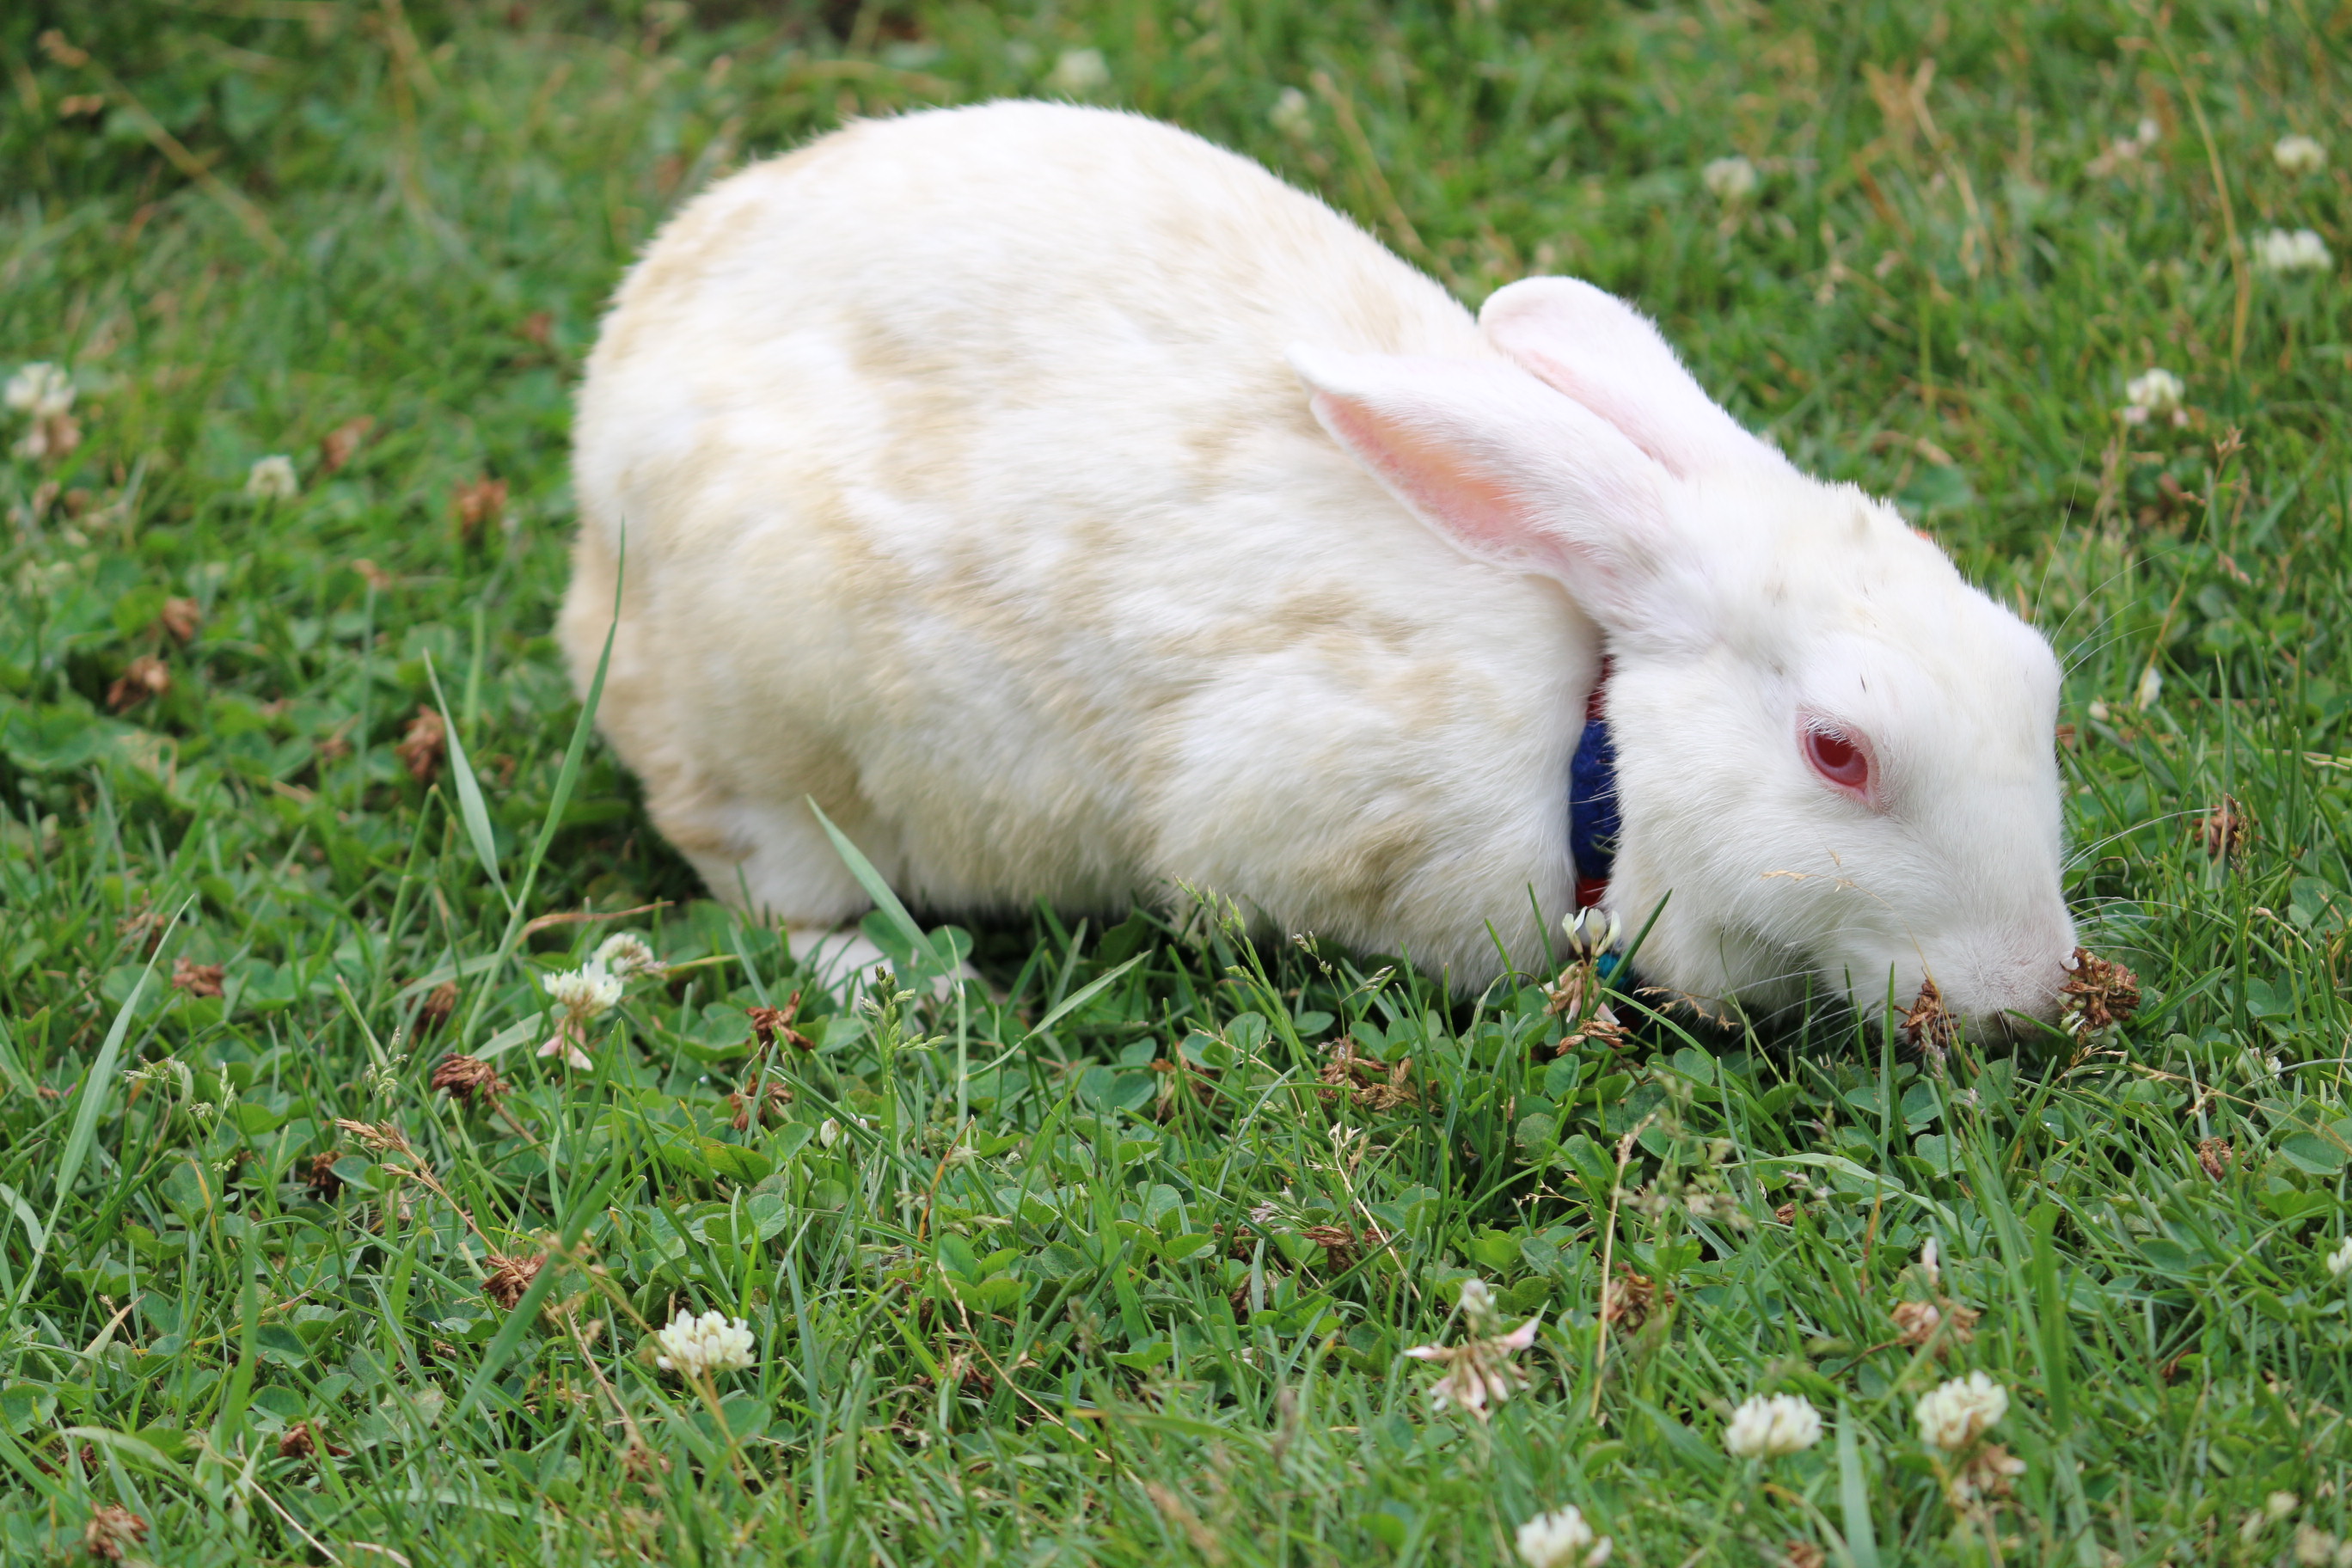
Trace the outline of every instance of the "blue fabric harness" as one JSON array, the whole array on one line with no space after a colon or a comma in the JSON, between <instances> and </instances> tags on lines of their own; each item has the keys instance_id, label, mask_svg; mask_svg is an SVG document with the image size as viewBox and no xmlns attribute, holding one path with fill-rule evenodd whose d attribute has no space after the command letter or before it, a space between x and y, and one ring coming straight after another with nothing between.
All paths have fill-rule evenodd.
<instances>
[{"instance_id":1,"label":"blue fabric harness","mask_svg":"<svg viewBox=\"0 0 2352 1568\"><path fill-rule=\"evenodd\" d=\"M1608 674L1606 663L1588 705L1587 719L1570 769L1570 847L1576 879L1576 902L1580 909L1599 903L1611 876L1621 827L1615 780L1615 757L1610 729L1601 712L1601 694Z\"/></svg>"}]
</instances>

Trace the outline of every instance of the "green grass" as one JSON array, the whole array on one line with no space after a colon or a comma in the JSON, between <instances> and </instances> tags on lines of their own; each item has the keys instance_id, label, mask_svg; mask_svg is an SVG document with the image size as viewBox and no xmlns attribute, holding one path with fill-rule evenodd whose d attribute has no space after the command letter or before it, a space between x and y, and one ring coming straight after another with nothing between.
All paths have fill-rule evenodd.
<instances>
[{"instance_id":1,"label":"green grass","mask_svg":"<svg viewBox=\"0 0 2352 1568\"><path fill-rule=\"evenodd\" d=\"M83 441L68 455L0 457L0 1562L74 1561L96 1506L141 1515L155 1562L1503 1563L1520 1521L1573 1502L1637 1565L1770 1561L1805 1542L1836 1563L2279 1563L2352 1532L2352 1322L2324 1259L2346 1231L2351 441L2345 275L2258 272L2252 237L2305 226L2352 252L2352 26L2329 0L2138 10L2096 5L1113 3L1017 8L544 6L217 0L10 11L0 135L0 363L69 365ZM858 115L1036 89L1078 47L1102 51L1113 100L1192 126L1328 195L1470 300L1528 270L1574 271L1640 300L1726 401L1815 470L1892 494L2065 652L2073 894L2095 946L2140 973L2147 1001L2117 1034L1959 1049L1939 1077L1878 1021L1821 1017L1769 1038L1644 1022L1629 1049L1570 1048L1533 986L1452 997L1372 956L1246 947L1214 921L1066 924L1043 912L981 929L976 955L1008 997L804 1009L814 1048L754 1066L745 1012L800 985L779 939L705 900L600 744L565 763L579 719L548 631L564 573L566 390L619 269L667 209L714 174ZM1522 1391L1486 1423L1433 1407L1425 1363L1471 1273L1543 1323ZM1928 1385L1980 1368L2013 1393L1996 1436L2025 1463L2012 1498L1957 1509L1911 1419ZM677 967L596 1026L593 1072L541 1061L544 975L626 927ZM652 1367L641 1341L676 1305L747 1318L760 1359L699 1391ZM1808 1395L1832 1433L1794 1458L1734 1462L1719 1445L1730 1405L1759 1391ZM482 788L478 836L448 771L420 785L394 750L431 692L428 656ZM1899 1344L1890 1309L1932 1293L1916 1257L1933 1237L1973 1342ZM504 1115L427 1089L443 1052L499 1046ZM2158 364L2187 381L2188 424L2119 425L2124 381ZM1325 1043L1409 1066L1395 1103L1328 1091ZM1602 1257L1655 1282L1650 1321L1597 1339ZM2227 794L2255 825L2241 855L2211 859L2191 826ZM725 1097L760 1073L791 1091L779 1121L736 1133ZM485 1297L489 1253L551 1258L513 1313ZM463 538L452 496L486 476L509 485L503 521ZM1752 197L1718 201L1698 170L1738 152L1762 174ZM291 453L300 495L249 501L248 466ZM2325 171L2283 172L2269 150L2288 131L2329 145ZM110 709L138 658L160 658L169 689ZM661 903L624 921L526 928L539 915ZM372 430L331 474L320 437L362 416ZM219 998L169 983L181 962L223 966ZM344 1452L281 1455L297 1422ZM419 1009L445 979L458 1001L436 1031ZM2091 167L2147 116L2154 143Z\"/></svg>"}]
</instances>

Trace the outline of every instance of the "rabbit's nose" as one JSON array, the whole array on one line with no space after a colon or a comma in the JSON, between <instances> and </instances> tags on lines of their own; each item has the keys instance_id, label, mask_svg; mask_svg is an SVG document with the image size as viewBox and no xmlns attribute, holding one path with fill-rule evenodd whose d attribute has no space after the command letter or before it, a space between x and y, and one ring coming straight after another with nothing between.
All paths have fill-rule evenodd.
<instances>
[{"instance_id":1,"label":"rabbit's nose","mask_svg":"<svg viewBox=\"0 0 2352 1568\"><path fill-rule=\"evenodd\" d=\"M1945 976L1950 989L1939 992L1932 976L1925 981L1904 1022L1906 1037L1929 1051L1948 1039L1955 1022L1964 1022L1971 1036L1990 1040L2014 1040L2038 1032L2029 1024L2059 1022L2069 973L2054 957L2006 953L1963 966Z\"/></svg>"}]
</instances>

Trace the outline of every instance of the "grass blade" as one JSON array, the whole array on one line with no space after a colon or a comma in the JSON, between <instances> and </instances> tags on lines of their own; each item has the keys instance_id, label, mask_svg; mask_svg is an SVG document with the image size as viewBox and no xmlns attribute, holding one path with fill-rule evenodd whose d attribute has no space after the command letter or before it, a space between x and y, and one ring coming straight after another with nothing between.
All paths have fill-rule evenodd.
<instances>
[{"instance_id":1,"label":"grass blade","mask_svg":"<svg viewBox=\"0 0 2352 1568\"><path fill-rule=\"evenodd\" d=\"M807 805L827 834L841 858L868 895L918 952L933 952L923 931L876 868L857 847L824 813L813 797L807 797Z\"/></svg>"},{"instance_id":2,"label":"grass blade","mask_svg":"<svg viewBox=\"0 0 2352 1568\"><path fill-rule=\"evenodd\" d=\"M1837 1422L1837 1454L1840 1496L1847 1555L1855 1568L1879 1568L1879 1559L1871 1513L1869 1490L1857 1444L1854 1421L1849 1410L1841 1402Z\"/></svg>"},{"instance_id":3,"label":"grass blade","mask_svg":"<svg viewBox=\"0 0 2352 1568\"><path fill-rule=\"evenodd\" d=\"M192 897L175 911L128 996L118 1010L98 1054L82 1081L75 1120L54 1175L53 1202L47 1224L36 1237L36 1247L11 1308L11 1314L23 1304L37 1277L67 1198L94 1141L96 1122L113 1089L121 1048L139 1002L173 931L194 900Z\"/></svg>"},{"instance_id":4,"label":"grass blade","mask_svg":"<svg viewBox=\"0 0 2352 1568\"><path fill-rule=\"evenodd\" d=\"M616 565L614 609L592 681L575 724L538 836L523 868L518 892L509 902L509 920L489 970L475 994L458 1036L457 1050L465 1051L478 1027L492 991L491 982L513 953L519 942L537 875L569 803L601 701L619 620L623 575L625 566L625 533Z\"/></svg>"},{"instance_id":5,"label":"grass blade","mask_svg":"<svg viewBox=\"0 0 2352 1568\"><path fill-rule=\"evenodd\" d=\"M36 1092L35 1083L24 1067L4 1017L0 1017L0 1074L5 1074L11 1088L23 1094L31 1095Z\"/></svg>"},{"instance_id":6,"label":"grass blade","mask_svg":"<svg viewBox=\"0 0 2352 1568\"><path fill-rule=\"evenodd\" d=\"M1028 1038L1034 1038L1113 984L1141 961L1148 954L1137 954L1065 999L1028 1031Z\"/></svg>"},{"instance_id":7,"label":"grass blade","mask_svg":"<svg viewBox=\"0 0 2352 1568\"><path fill-rule=\"evenodd\" d=\"M633 1163L625 1157L615 1157L614 1164L567 1215L555 1247L493 1339L452 1418L452 1425L461 1424L513 1353L562 1271L562 1261L570 1256L592 1218L602 1211L613 1193L633 1171Z\"/></svg>"},{"instance_id":8,"label":"grass blade","mask_svg":"<svg viewBox=\"0 0 2352 1568\"><path fill-rule=\"evenodd\" d=\"M460 815L478 860L500 899L511 911L515 902L508 894L499 868L495 837L483 795L439 683L428 651L425 657L426 672L444 723L447 759L460 806Z\"/></svg>"}]
</instances>

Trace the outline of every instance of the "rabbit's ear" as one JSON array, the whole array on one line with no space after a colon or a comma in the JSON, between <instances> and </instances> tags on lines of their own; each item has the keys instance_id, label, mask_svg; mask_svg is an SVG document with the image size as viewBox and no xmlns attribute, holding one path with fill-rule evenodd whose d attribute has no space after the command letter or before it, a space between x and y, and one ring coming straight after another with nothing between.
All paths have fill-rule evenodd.
<instances>
[{"instance_id":1,"label":"rabbit's ear","mask_svg":"<svg viewBox=\"0 0 2352 1568\"><path fill-rule=\"evenodd\" d=\"M1480 310L1480 323L1490 343L1532 374L1601 415L1680 479L1726 474L1760 467L1786 472L1789 465L1778 452L1738 424L1692 378L1651 321L1618 298L1579 279L1549 277L1524 279L1496 291Z\"/></svg>"},{"instance_id":2,"label":"rabbit's ear","mask_svg":"<svg viewBox=\"0 0 2352 1568\"><path fill-rule=\"evenodd\" d=\"M1407 507L1469 553L1502 566L1554 576L1595 619L1616 629L1656 625L1653 587L1680 552L1672 547L1664 491L1672 478L1607 420L1504 362L1343 353L1293 347L1289 361L1311 390L1312 411L1333 437Z\"/></svg>"}]
</instances>

